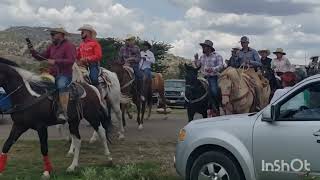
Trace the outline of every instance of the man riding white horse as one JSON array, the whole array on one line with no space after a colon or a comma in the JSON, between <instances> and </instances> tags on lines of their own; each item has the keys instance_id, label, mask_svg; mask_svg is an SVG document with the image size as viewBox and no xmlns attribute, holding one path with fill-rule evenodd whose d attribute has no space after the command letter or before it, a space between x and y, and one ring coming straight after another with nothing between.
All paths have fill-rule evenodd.
<instances>
[{"instance_id":1,"label":"man riding white horse","mask_svg":"<svg viewBox=\"0 0 320 180\"><path fill-rule=\"evenodd\" d=\"M222 56L215 52L215 48L213 46L213 42L209 40L205 40L205 42L204 43L200 43L200 47L201 45L203 51L203 55L199 58L198 54L195 55L195 64L197 67L201 67L201 71L207 80L209 84L209 101L210 105L214 105L214 107L207 110L208 117L213 117L219 115L219 103L220 105L219 98L218 76L219 72L224 68L223 60Z\"/></svg>"},{"instance_id":2,"label":"man riding white horse","mask_svg":"<svg viewBox=\"0 0 320 180\"><path fill-rule=\"evenodd\" d=\"M55 76L55 85L59 92L59 97L60 107L58 111L57 120L56 124L64 124L67 120L67 114L69 99L69 92L68 88L71 83L72 79L72 67L75 61L76 57L76 49L74 45L64 37L69 34L67 31L62 28L55 28L50 30L50 34L52 39L52 43L45 52L41 54L34 50L32 44L27 44L32 54L35 59L40 61L47 60L50 67L49 72L51 75Z\"/></svg>"},{"instance_id":3,"label":"man riding white horse","mask_svg":"<svg viewBox=\"0 0 320 180\"><path fill-rule=\"evenodd\" d=\"M94 85L99 90L100 94L102 91L98 78L99 78L100 66L100 62L102 59L102 50L100 45L96 39L97 34L93 27L89 25L84 25L78 29L81 33L81 37L83 41L81 42L79 47L77 50L77 56L78 62L82 65L87 66L89 70L89 77L92 85Z\"/></svg>"}]
</instances>

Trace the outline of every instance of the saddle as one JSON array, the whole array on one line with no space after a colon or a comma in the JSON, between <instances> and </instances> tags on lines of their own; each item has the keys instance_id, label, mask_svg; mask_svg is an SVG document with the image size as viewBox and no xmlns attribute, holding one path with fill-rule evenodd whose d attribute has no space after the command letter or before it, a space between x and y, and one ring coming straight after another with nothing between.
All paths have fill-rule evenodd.
<instances>
[{"instance_id":1,"label":"saddle","mask_svg":"<svg viewBox=\"0 0 320 180\"><path fill-rule=\"evenodd\" d=\"M29 82L31 89L38 94L41 95L49 94L48 98L52 100L56 94L57 90L54 83L47 81L33 81ZM75 83L74 82L69 85L70 99L71 100L76 100L81 99L86 97L86 92L84 88L81 84Z\"/></svg>"},{"instance_id":2,"label":"saddle","mask_svg":"<svg viewBox=\"0 0 320 180\"><path fill-rule=\"evenodd\" d=\"M108 75L106 71L104 71L104 69L100 67L99 70L99 75L98 79L99 83L108 85L111 85L111 81L108 77ZM86 82L90 84L92 84L89 74L90 74L90 72L87 68L83 67L80 68L80 69L83 75Z\"/></svg>"}]
</instances>

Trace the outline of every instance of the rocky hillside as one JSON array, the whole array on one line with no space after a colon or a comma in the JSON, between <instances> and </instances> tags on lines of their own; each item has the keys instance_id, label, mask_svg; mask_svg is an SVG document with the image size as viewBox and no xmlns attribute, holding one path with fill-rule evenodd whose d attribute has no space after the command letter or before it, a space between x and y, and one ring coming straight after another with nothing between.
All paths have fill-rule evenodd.
<instances>
[{"instance_id":1,"label":"rocky hillside","mask_svg":"<svg viewBox=\"0 0 320 180\"><path fill-rule=\"evenodd\" d=\"M48 30L50 28L44 27L32 27L20 26L18 27L12 27L0 32L0 56L8 58L16 62L29 70L36 71L39 64L38 62L33 60L28 51L26 43L25 38L29 38L37 51L43 51L47 47L50 42L50 36ZM179 64L184 63L186 59L172 55L173 54L168 54L165 58L164 63L168 68L164 75L165 78L178 78L179 74L179 67L178 69ZM81 39L79 34L70 34L67 38L77 45L79 44Z\"/></svg>"}]
</instances>

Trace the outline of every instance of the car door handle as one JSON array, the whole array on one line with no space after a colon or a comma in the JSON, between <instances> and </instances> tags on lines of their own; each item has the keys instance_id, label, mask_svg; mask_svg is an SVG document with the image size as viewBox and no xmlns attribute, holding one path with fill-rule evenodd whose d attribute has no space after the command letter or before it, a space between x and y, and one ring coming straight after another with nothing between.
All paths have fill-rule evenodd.
<instances>
[{"instance_id":1,"label":"car door handle","mask_svg":"<svg viewBox=\"0 0 320 180\"><path fill-rule=\"evenodd\" d=\"M320 137L320 130L319 130L315 132L314 131L313 136Z\"/></svg>"}]
</instances>

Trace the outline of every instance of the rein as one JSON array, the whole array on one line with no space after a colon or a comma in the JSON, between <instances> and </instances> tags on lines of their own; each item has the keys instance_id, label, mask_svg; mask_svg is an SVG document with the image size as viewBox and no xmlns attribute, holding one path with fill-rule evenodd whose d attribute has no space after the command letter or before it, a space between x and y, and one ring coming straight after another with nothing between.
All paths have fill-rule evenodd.
<instances>
[{"instance_id":1,"label":"rein","mask_svg":"<svg viewBox=\"0 0 320 180\"><path fill-rule=\"evenodd\" d=\"M198 103L199 102L203 100L207 97L208 93L208 90L204 87L206 91L204 95L199 98L193 100L189 100L185 95L184 97L185 101L190 104ZM192 85L186 85L186 87L192 87ZM204 84L201 82L200 80L201 84Z\"/></svg>"},{"instance_id":2,"label":"rein","mask_svg":"<svg viewBox=\"0 0 320 180\"><path fill-rule=\"evenodd\" d=\"M132 78L131 80L121 87L121 91L122 90L126 88L132 84L134 82L135 78ZM129 75L131 78L130 72L127 72L129 71L124 68L125 70Z\"/></svg>"}]
</instances>

